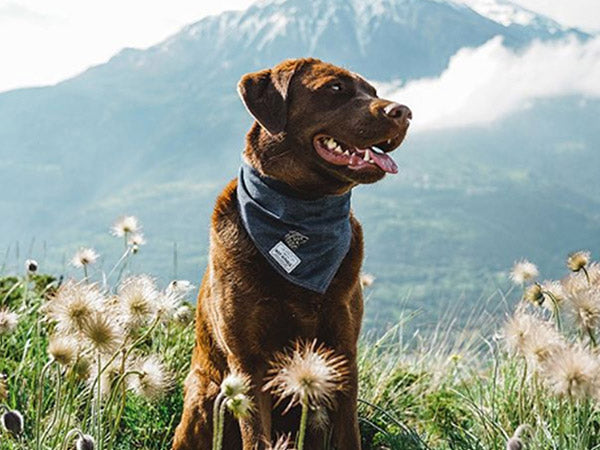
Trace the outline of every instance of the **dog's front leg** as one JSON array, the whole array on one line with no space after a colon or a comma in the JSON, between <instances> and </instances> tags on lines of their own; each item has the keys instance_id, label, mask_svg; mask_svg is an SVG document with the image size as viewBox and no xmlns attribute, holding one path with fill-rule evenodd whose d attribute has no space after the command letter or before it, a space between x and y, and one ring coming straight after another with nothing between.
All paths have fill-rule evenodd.
<instances>
[{"instance_id":1,"label":"dog's front leg","mask_svg":"<svg viewBox=\"0 0 600 450\"><path fill-rule=\"evenodd\" d=\"M334 448L341 450L360 450L361 446L360 435L358 423L357 407L358 375L356 360L354 357L349 357L349 374L346 389L338 395L337 401L337 405L331 416L333 428L333 440Z\"/></svg>"},{"instance_id":2,"label":"dog's front leg","mask_svg":"<svg viewBox=\"0 0 600 450\"><path fill-rule=\"evenodd\" d=\"M250 393L253 402L254 408L252 412L248 417L239 420L243 446L243 450L259 450L264 448L266 442L270 442L271 434L271 398L269 394L262 391L266 372L266 368L251 368L229 357L229 366L239 373L249 375L251 383L251 389Z\"/></svg>"}]
</instances>

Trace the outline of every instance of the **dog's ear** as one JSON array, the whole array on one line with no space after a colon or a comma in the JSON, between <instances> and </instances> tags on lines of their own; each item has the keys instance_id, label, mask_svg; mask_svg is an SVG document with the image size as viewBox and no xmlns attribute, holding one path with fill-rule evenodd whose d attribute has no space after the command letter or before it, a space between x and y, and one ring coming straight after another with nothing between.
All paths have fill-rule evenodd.
<instances>
[{"instance_id":1,"label":"dog's ear","mask_svg":"<svg viewBox=\"0 0 600 450\"><path fill-rule=\"evenodd\" d=\"M238 91L243 102L250 113L259 123L264 128L272 135L277 134L285 130L287 119L287 108L288 90L291 79L293 75L293 70L282 70L275 72L269 69L244 75L238 84Z\"/></svg>"}]
</instances>

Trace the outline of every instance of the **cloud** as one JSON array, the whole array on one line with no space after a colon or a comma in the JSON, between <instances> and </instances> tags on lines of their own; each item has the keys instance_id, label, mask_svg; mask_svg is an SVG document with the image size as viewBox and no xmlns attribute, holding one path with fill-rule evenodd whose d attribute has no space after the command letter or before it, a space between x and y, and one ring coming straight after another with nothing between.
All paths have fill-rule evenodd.
<instances>
[{"instance_id":1,"label":"cloud","mask_svg":"<svg viewBox=\"0 0 600 450\"><path fill-rule=\"evenodd\" d=\"M477 48L463 48L451 58L448 68L437 78L428 78L411 81L400 87L393 84L379 85L382 95L410 106L414 113L413 127L415 131L489 124L513 112L526 108L537 99L573 95L581 95L585 97L600 97L600 36L583 43L573 38L558 42L535 42L525 50L517 52L504 46L501 37L496 37Z\"/></svg>"}]
</instances>

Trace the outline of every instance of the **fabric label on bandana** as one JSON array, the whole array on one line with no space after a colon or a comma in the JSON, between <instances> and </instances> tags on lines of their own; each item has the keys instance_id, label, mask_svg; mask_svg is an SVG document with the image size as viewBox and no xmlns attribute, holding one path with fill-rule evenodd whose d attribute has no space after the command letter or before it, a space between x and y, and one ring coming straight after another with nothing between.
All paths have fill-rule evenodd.
<instances>
[{"instance_id":1,"label":"fabric label on bandana","mask_svg":"<svg viewBox=\"0 0 600 450\"><path fill-rule=\"evenodd\" d=\"M291 273L301 262L300 258L286 245L280 241L268 252L276 261L287 273Z\"/></svg>"}]
</instances>

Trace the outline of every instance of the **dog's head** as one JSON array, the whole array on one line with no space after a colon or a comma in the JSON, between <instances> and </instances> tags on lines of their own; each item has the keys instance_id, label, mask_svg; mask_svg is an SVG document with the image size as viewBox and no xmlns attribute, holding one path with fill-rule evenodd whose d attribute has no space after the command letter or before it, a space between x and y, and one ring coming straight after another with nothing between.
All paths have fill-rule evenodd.
<instances>
[{"instance_id":1,"label":"dog's head","mask_svg":"<svg viewBox=\"0 0 600 450\"><path fill-rule=\"evenodd\" d=\"M381 179L387 173L397 173L397 166L388 154L402 144L413 114L408 107L378 97L375 88L358 75L330 64L314 59L286 60L273 68L245 75L237 87L245 105L256 121L248 135L245 155L249 162L265 174L285 182L305 196L343 193L359 183L372 183Z\"/></svg>"}]
</instances>

